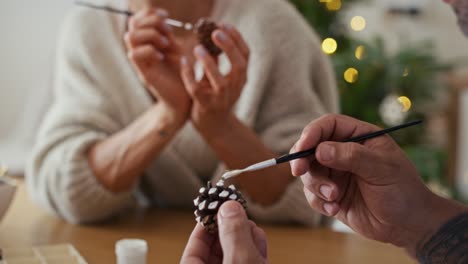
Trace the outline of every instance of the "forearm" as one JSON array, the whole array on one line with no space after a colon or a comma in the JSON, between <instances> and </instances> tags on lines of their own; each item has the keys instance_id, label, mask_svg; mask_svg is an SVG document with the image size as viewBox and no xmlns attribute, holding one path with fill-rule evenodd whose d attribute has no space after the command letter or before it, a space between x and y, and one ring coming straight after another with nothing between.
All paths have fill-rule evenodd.
<instances>
[{"instance_id":1,"label":"forearm","mask_svg":"<svg viewBox=\"0 0 468 264\"><path fill-rule=\"evenodd\" d=\"M439 198L440 209L433 212L434 216L432 220L426 221L431 231L430 235L423 236L422 242L416 248L415 254L420 262L421 263L466 263L468 259L468 208L456 202Z\"/></svg>"},{"instance_id":2,"label":"forearm","mask_svg":"<svg viewBox=\"0 0 468 264\"><path fill-rule=\"evenodd\" d=\"M243 168L258 162L276 157L278 154L273 152L267 148L256 134L233 115L230 115L223 123L207 132L199 131L218 156L225 164L230 169L236 169ZM289 164L282 165L255 172L246 173L234 179L232 182L245 191L254 202L264 205L270 205L277 201L285 191L288 185L293 179L290 172Z\"/></svg>"},{"instance_id":3,"label":"forearm","mask_svg":"<svg viewBox=\"0 0 468 264\"><path fill-rule=\"evenodd\" d=\"M128 191L132 188L147 166L164 148L172 139L184 122L167 113L163 107L157 104L143 114L126 128L116 133L107 139L97 143L91 148L88 154L89 163L95 175L102 185L111 191L116 193Z\"/></svg>"}]
</instances>

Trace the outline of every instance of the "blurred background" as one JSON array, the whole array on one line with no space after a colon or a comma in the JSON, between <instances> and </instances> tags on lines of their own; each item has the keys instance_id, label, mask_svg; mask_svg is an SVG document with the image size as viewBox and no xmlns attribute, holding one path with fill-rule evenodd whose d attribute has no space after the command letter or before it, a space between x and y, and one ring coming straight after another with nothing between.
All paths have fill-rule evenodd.
<instances>
[{"instance_id":1,"label":"blurred background","mask_svg":"<svg viewBox=\"0 0 468 264\"><path fill-rule=\"evenodd\" d=\"M426 121L423 127L410 129L393 135L415 163L429 187L440 194L468 202L468 161L468 134L468 41L459 30L453 11L440 0L290 0L323 38L322 49L334 63L341 96L342 113L385 127L420 118ZM63 17L72 6L72 1L34 0L1 1L0 29L2 33L0 55L0 161L9 167L14 174L21 176L39 124L52 99L51 81L53 72L56 35Z\"/></svg>"}]
</instances>

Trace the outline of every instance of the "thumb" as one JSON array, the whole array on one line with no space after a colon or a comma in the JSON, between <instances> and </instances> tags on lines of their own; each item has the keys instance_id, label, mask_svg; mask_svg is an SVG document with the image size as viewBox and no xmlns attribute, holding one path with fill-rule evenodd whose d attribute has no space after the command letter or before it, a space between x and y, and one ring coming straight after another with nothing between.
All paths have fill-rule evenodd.
<instances>
[{"instance_id":1,"label":"thumb","mask_svg":"<svg viewBox=\"0 0 468 264\"><path fill-rule=\"evenodd\" d=\"M324 142L318 146L316 153L317 161L324 166L333 169L353 173L364 179L367 179L381 169L382 164L378 155L362 145L357 143Z\"/></svg>"},{"instance_id":2,"label":"thumb","mask_svg":"<svg viewBox=\"0 0 468 264\"><path fill-rule=\"evenodd\" d=\"M249 252L253 249L257 249L254 243L250 224L243 207L237 202L230 201L223 204L220 209L218 216L219 238L221 246L223 250L223 258L230 263L229 260L236 261L249 258Z\"/></svg>"}]
</instances>

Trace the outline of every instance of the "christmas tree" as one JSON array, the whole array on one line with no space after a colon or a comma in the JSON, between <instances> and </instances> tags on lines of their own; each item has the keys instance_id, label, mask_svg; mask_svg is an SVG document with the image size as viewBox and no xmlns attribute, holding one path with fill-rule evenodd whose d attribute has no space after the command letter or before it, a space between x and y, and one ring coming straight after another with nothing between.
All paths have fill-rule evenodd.
<instances>
[{"instance_id":1,"label":"christmas tree","mask_svg":"<svg viewBox=\"0 0 468 264\"><path fill-rule=\"evenodd\" d=\"M323 39L322 48L323 52L329 55L334 64L341 100L341 113L384 127L395 125L414 119L426 119L428 114L428 105L434 98L436 93L445 84L439 79L440 74L450 69L450 65L441 64L432 54L432 48L430 43L420 43L416 45L401 47L395 54L389 54L382 39L376 36L375 40L367 43L361 40L356 40L350 37L350 30L360 31L366 28L366 19L361 16L355 16L349 21L342 21L343 11L358 0L342 2L341 0L290 0ZM398 132L392 135L404 149L419 169L423 178L429 185L438 187L446 186L446 149L438 147L433 147L424 135L427 135L426 126L420 126ZM451 193L442 188L445 194Z\"/></svg>"}]
</instances>

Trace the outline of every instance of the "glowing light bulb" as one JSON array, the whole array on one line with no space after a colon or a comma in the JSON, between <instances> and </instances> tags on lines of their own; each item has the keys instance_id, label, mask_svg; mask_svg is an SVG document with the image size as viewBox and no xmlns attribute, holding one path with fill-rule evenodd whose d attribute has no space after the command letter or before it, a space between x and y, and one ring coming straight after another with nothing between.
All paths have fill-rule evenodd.
<instances>
[{"instance_id":1,"label":"glowing light bulb","mask_svg":"<svg viewBox=\"0 0 468 264\"><path fill-rule=\"evenodd\" d=\"M407 68L405 68L402 76L405 77L407 77L409 74L409 69Z\"/></svg>"},{"instance_id":2,"label":"glowing light bulb","mask_svg":"<svg viewBox=\"0 0 468 264\"><path fill-rule=\"evenodd\" d=\"M355 56L358 60L362 60L363 56L364 58L365 52L365 47L363 45L359 45L356 49L355 54Z\"/></svg>"},{"instance_id":3,"label":"glowing light bulb","mask_svg":"<svg viewBox=\"0 0 468 264\"><path fill-rule=\"evenodd\" d=\"M412 103L410 99L408 97L404 96L400 96L399 98L398 96L398 101L402 106L402 112L407 112L411 109L412 105Z\"/></svg>"},{"instance_id":4,"label":"glowing light bulb","mask_svg":"<svg viewBox=\"0 0 468 264\"><path fill-rule=\"evenodd\" d=\"M322 48L323 52L330 55L331 54L335 53L338 47L338 45L335 39L331 38L326 38L322 43Z\"/></svg>"},{"instance_id":5,"label":"glowing light bulb","mask_svg":"<svg viewBox=\"0 0 468 264\"><path fill-rule=\"evenodd\" d=\"M361 31L365 29L366 27L366 21L364 17L360 16L356 16L352 18L350 24L351 28L355 31Z\"/></svg>"},{"instance_id":6,"label":"glowing light bulb","mask_svg":"<svg viewBox=\"0 0 468 264\"><path fill-rule=\"evenodd\" d=\"M342 4L341 0L330 0L326 2L326 6L329 11L339 11L341 9L342 5Z\"/></svg>"},{"instance_id":7,"label":"glowing light bulb","mask_svg":"<svg viewBox=\"0 0 468 264\"><path fill-rule=\"evenodd\" d=\"M344 73L344 78L346 82L350 83L354 83L358 81L359 73L357 69L350 67L352 68L348 68Z\"/></svg>"}]
</instances>

